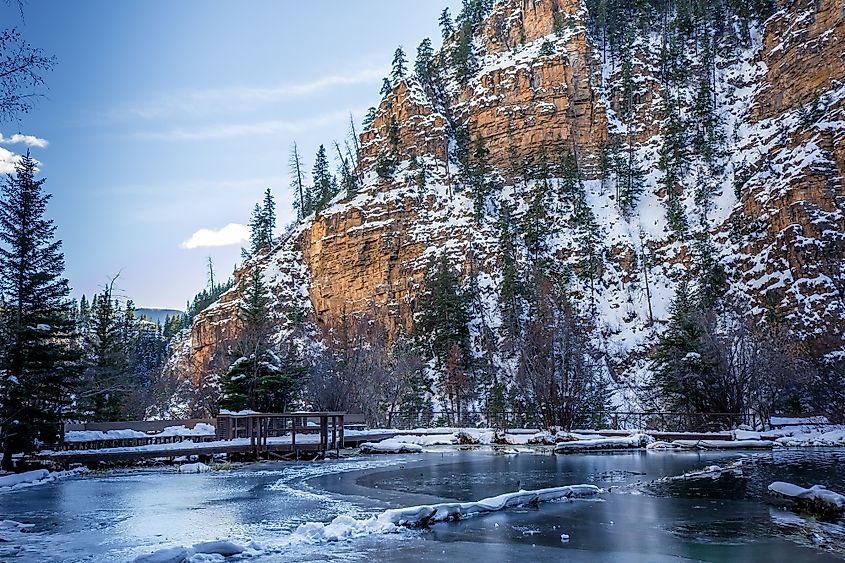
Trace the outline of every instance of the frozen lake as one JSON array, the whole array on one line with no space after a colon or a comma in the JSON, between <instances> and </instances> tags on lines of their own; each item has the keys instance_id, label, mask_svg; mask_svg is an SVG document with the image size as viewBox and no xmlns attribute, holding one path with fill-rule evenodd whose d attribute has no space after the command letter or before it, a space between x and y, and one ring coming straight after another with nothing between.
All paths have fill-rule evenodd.
<instances>
[{"instance_id":1,"label":"frozen lake","mask_svg":"<svg viewBox=\"0 0 845 563\"><path fill-rule=\"evenodd\" d=\"M0 495L0 518L34 524L29 533L10 536L0 547L0 561L125 561L171 546L227 537L244 545L254 539L265 551L250 561L376 560L413 561L529 561L563 559L574 561L817 561L838 560L831 552L816 548L816 543L842 544L841 526L797 520L791 513L766 502L766 485L777 479L805 485L821 483L835 490L845 491L844 450L793 450L758 453L724 452L632 452L559 455L499 455L486 450L354 458L316 463L261 463L202 474L178 474L174 469L117 471L71 479ZM457 522L435 524L431 529L372 534L342 542L290 544L291 534L304 522L328 522L341 513L364 519L385 509L456 500L470 501L520 489L534 489L587 482L610 490L597 498L545 504L484 515ZM743 477L679 481L638 488L630 485L696 470L712 464L724 465L743 456L750 459Z\"/></svg>"}]
</instances>

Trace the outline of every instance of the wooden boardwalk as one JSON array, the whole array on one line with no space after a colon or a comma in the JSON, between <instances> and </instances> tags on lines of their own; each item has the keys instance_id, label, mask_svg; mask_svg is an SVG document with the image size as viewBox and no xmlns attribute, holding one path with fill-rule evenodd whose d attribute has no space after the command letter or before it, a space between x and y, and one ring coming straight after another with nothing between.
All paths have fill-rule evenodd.
<instances>
[{"instance_id":1,"label":"wooden boardwalk","mask_svg":"<svg viewBox=\"0 0 845 563\"><path fill-rule=\"evenodd\" d=\"M365 441L378 441L400 435L431 435L431 430L376 430L369 432L356 431L350 435L345 428L345 412L332 412L256 413L257 412L222 413L215 419L200 419L181 421L144 421L88 424L70 426L67 430L93 431L94 435L109 431L132 430L142 433L161 431L171 426L193 427L200 422L214 426L217 435L164 436L162 432L123 439L93 440L89 442L65 444L60 450L40 453L37 458L68 464L79 463L85 464L133 462L149 459L171 459L190 456L209 457L222 454L258 459L263 458L323 458L333 450L338 454L340 449L357 447ZM734 439L731 432L684 433L680 432L652 432L647 433L656 439L665 441L690 440L730 441ZM628 436L630 431L598 430L579 432L600 437Z\"/></svg>"}]
</instances>

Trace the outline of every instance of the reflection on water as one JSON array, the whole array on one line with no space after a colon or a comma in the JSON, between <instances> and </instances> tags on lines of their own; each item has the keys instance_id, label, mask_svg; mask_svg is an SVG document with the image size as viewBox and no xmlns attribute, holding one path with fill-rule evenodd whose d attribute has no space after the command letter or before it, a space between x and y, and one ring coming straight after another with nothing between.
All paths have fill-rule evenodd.
<instances>
[{"instance_id":1,"label":"reflection on water","mask_svg":"<svg viewBox=\"0 0 845 563\"><path fill-rule=\"evenodd\" d=\"M638 452L582 454L559 456L523 454L516 456L495 455L490 452L455 452L393 457L386 456L321 463L268 463L241 467L237 470L185 475L162 471L129 471L66 481L0 496L0 517L37 524L27 542L0 543L0 561L122 561L167 545L186 545L222 537L271 543L305 521L327 521L339 514L370 515L387 508L448 500L474 500L521 488L530 489L589 482L610 490L598 499L553 503L437 525L428 530L368 537L348 542L297 548L296 552L276 554L264 560L405 561L537 561L562 559L574 561L830 561L845 535L839 523L814 523L767 503L766 485L774 480L786 480L807 486L818 482L845 491L844 452L831 450L793 450L773 453L707 452ZM725 465L741 457L748 459L741 477L650 482L716 464Z\"/></svg>"}]
</instances>

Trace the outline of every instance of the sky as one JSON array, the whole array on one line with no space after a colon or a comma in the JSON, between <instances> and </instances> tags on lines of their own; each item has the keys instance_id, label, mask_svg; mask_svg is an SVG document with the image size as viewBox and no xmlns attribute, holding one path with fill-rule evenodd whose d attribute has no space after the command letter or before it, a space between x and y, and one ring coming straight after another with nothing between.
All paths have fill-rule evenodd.
<instances>
[{"instance_id":1,"label":"sky","mask_svg":"<svg viewBox=\"0 0 845 563\"><path fill-rule=\"evenodd\" d=\"M15 2L0 4L0 28L16 27L28 42L56 57L56 68L46 75L47 86L33 111L12 123L0 123L0 171L7 171L9 159L29 148L53 197L47 213L56 222L66 257L66 273L76 297L97 293L116 274L120 294L140 307L184 308L187 301L207 284L207 257L212 257L218 279L230 274L239 260L250 212L268 186L277 200L278 230L293 219L287 156L295 140L309 172L318 146L347 136L350 111L358 128L367 108L376 104L396 46L403 45L411 65L417 44L427 35L439 46L438 16L446 5L455 13L458 0L274 1L228 2L205 0L89 1L41 0L25 3L22 18Z\"/></svg>"}]
</instances>

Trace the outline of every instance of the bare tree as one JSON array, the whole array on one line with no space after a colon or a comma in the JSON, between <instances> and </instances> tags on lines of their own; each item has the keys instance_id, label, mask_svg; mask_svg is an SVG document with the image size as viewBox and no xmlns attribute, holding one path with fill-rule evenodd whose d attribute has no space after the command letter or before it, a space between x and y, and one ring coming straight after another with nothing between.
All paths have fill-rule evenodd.
<instances>
[{"instance_id":1,"label":"bare tree","mask_svg":"<svg viewBox=\"0 0 845 563\"><path fill-rule=\"evenodd\" d=\"M44 94L39 93L45 84L43 75L54 67L55 57L45 55L42 50L34 47L25 41L16 29L6 29L0 33L0 121L14 121L19 115L29 113L36 99Z\"/></svg>"},{"instance_id":2,"label":"bare tree","mask_svg":"<svg viewBox=\"0 0 845 563\"><path fill-rule=\"evenodd\" d=\"M576 425L597 425L605 416L609 401L609 382L599 355L589 343L589 336L583 322L578 319L563 293L548 277L538 274L534 289L531 320L527 323L517 376L517 388L522 396L522 402L537 409L537 416L546 427L559 427L570 429Z\"/></svg>"}]
</instances>

